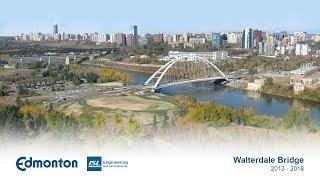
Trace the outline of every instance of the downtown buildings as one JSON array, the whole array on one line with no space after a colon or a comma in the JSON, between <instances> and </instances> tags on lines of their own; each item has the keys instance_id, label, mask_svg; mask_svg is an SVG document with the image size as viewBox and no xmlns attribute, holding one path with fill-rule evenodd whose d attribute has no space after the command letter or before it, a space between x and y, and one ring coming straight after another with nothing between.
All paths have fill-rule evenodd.
<instances>
[{"instance_id":1,"label":"downtown buildings","mask_svg":"<svg viewBox=\"0 0 320 180\"><path fill-rule=\"evenodd\" d=\"M90 33L74 34L62 32L62 34L57 24L52 25L52 34L34 33L27 34L23 33L15 39L22 41L40 42L44 41L47 42L54 41L59 42L68 41L92 43L100 44L103 43L107 44L112 43L122 46L144 46L151 42L158 43L165 43L173 47L185 48L210 47L215 50L224 50L230 48L240 49L247 53L258 52L260 55L273 57L282 56L308 56L311 52L309 44L313 42L320 42L320 35L313 36L309 35L305 32L295 32L290 34L285 31L273 32L266 32L260 29L248 28L243 29L241 32L206 32L194 33L186 32L170 34L162 33L161 32L153 34L143 34L139 35L137 25L130 25L128 28L128 33L123 33L119 32L114 34L102 33Z\"/></svg>"},{"instance_id":2,"label":"downtown buildings","mask_svg":"<svg viewBox=\"0 0 320 180\"><path fill-rule=\"evenodd\" d=\"M242 31L241 47L244 49L253 49L254 40L253 31L251 28L247 28Z\"/></svg>"}]
</instances>

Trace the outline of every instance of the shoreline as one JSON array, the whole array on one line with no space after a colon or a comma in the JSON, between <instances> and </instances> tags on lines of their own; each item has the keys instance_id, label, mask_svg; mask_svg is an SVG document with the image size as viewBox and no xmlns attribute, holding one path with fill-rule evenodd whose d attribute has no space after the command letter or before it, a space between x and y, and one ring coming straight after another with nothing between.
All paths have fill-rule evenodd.
<instances>
[{"instance_id":1,"label":"shoreline","mask_svg":"<svg viewBox=\"0 0 320 180\"><path fill-rule=\"evenodd\" d=\"M312 99L306 98L302 98L289 96L281 94L267 92L265 91L254 91L252 92L257 92L262 94L276 96L292 100L298 100L311 103L320 103L320 101ZM226 84L225 85L225 86L237 89L243 90L247 92L247 91L251 91L239 86L228 85L230 84L228 83Z\"/></svg>"}]
</instances>

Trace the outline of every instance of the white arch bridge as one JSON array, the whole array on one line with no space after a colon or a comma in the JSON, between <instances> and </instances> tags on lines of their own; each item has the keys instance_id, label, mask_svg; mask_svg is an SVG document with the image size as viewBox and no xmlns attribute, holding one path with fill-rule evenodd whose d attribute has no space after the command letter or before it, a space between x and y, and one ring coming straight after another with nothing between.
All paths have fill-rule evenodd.
<instances>
[{"instance_id":1,"label":"white arch bridge","mask_svg":"<svg viewBox=\"0 0 320 180\"><path fill-rule=\"evenodd\" d=\"M187 56L175 56L171 57L169 62L168 62L160 68L146 81L144 85L143 84L144 89L159 89L165 87L172 86L189 83L210 81L220 83L229 81L229 78L217 67L209 60L191 53Z\"/></svg>"}]
</instances>

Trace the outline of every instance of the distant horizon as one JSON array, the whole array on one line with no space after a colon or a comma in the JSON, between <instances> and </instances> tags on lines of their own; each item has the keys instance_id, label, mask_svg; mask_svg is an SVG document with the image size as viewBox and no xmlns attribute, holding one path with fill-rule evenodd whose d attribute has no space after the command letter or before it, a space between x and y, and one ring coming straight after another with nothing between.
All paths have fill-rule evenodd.
<instances>
[{"instance_id":1,"label":"distant horizon","mask_svg":"<svg viewBox=\"0 0 320 180\"><path fill-rule=\"evenodd\" d=\"M81 1L69 0L70 1L56 0L49 0L44 3L36 0L28 0L24 1L13 0L9 1L1 2L0 11L0 36L16 36L22 33L33 33L40 32L46 34L52 34L52 24L59 24L59 32L72 33L91 33L95 32L104 33L115 33L119 32L127 34L129 30L129 26L134 24L138 25L138 29L139 35L149 33L153 34L158 32L167 34L171 34L185 32L202 33L207 32L240 32L243 28L248 27L255 29L259 29L267 32L288 31L288 33L299 32L307 32L311 34L320 34L320 25L317 21L320 17L318 10L320 2L315 0L306 0L302 2L297 0L286 2L274 0L268 0L264 6L254 0L244 0L240 1L230 0L198 0L194 3L181 0L172 1L170 0L164 0L151 2L147 0L139 0L131 1L127 0L106 2L102 0Z\"/></svg>"},{"instance_id":2,"label":"distant horizon","mask_svg":"<svg viewBox=\"0 0 320 180\"><path fill-rule=\"evenodd\" d=\"M289 34L293 34L296 32L305 32L308 34L313 34L315 35L320 34L320 30L288 30L284 29L280 30L267 30L259 28L249 27L243 27L242 29L234 30L230 30L210 31L189 31L187 30L179 32L160 32L162 31L151 32L143 31L143 33L141 33L141 29L139 25L138 28L138 33L139 35L148 34L154 34L158 33L174 35L172 34L179 34L187 32L188 33L231 33L233 32L238 33L242 32L243 29L247 28L251 28L254 30L258 29L264 32L274 33L282 31L286 31ZM69 32L61 30L61 29L58 23L58 32L59 34L63 33L70 34L85 34L85 33L89 34L98 33L114 34L119 33L128 34L128 32L124 31L111 32L105 31L106 32L100 31L101 32L96 31L88 32L82 31L84 32L79 31L75 32ZM38 30L39 31L27 32L23 32L16 34L9 34L11 33L5 34L0 34L0 36L19 36L22 34L31 34L40 33L44 35L53 34L53 31L49 32L46 32ZM130 24L129 26L128 24L128 30L129 28Z\"/></svg>"}]
</instances>

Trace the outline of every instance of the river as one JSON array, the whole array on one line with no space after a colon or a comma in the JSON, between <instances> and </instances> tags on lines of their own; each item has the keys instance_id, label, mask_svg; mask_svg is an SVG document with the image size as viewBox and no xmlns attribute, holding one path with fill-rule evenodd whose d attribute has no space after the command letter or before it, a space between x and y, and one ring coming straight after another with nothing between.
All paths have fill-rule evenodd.
<instances>
[{"instance_id":1,"label":"river","mask_svg":"<svg viewBox=\"0 0 320 180\"><path fill-rule=\"evenodd\" d=\"M258 115L264 115L278 118L282 116L286 113L292 108L303 109L308 110L313 121L320 125L320 104L311 102L287 98L255 92L248 91L236 89L224 86L216 86L211 83L207 82L208 83L195 83L164 88L160 90L161 94L169 95L173 95L180 94L194 97L200 102L213 102L217 104L223 105L237 109L241 109L243 107L248 107L253 108ZM136 85L141 85L149 78L150 74L142 73L143 72L125 71L130 74L132 83Z\"/></svg>"}]
</instances>

